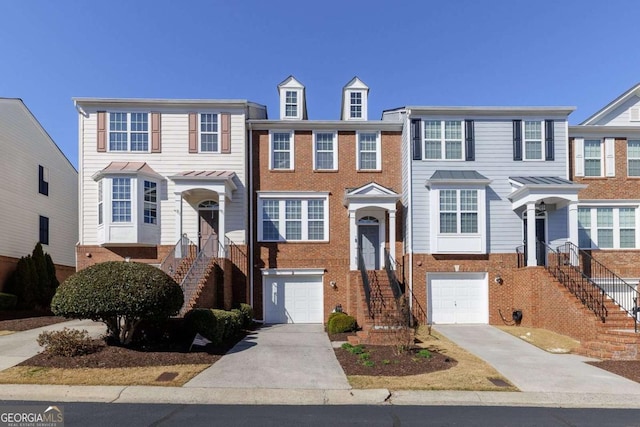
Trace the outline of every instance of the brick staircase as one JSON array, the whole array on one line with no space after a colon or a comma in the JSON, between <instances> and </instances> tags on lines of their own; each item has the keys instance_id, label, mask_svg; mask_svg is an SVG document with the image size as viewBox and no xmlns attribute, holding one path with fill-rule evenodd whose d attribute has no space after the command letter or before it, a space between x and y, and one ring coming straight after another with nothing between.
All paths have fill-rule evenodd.
<instances>
[{"instance_id":1,"label":"brick staircase","mask_svg":"<svg viewBox=\"0 0 640 427\"><path fill-rule=\"evenodd\" d=\"M354 345L360 344L381 345L395 345L414 341L414 330L406 325L405 317L399 310L390 281L385 270L371 270L367 272L370 288L370 303L367 304L366 296L361 276L359 278L360 284L358 292L357 311L356 316L358 324L361 328L355 335L348 338L349 342Z\"/></svg>"},{"instance_id":2,"label":"brick staircase","mask_svg":"<svg viewBox=\"0 0 640 427\"><path fill-rule=\"evenodd\" d=\"M197 280L194 284L183 285L184 297L184 303L179 313L179 316L183 316L190 310L197 306L200 297L207 288L215 292L217 278L215 274L213 274L217 265L219 265L219 258L211 258Z\"/></svg>"}]
</instances>

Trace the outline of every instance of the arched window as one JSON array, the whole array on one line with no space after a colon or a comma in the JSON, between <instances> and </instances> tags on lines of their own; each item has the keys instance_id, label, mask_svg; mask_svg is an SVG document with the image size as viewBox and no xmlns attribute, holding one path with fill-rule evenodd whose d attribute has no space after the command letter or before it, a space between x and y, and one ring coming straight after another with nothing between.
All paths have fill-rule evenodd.
<instances>
[{"instance_id":1,"label":"arched window","mask_svg":"<svg viewBox=\"0 0 640 427\"><path fill-rule=\"evenodd\" d=\"M371 224L375 224L375 225L379 224L379 220L376 218L371 216L367 216L362 218L358 221L358 224L368 225Z\"/></svg>"},{"instance_id":2,"label":"arched window","mask_svg":"<svg viewBox=\"0 0 640 427\"><path fill-rule=\"evenodd\" d=\"M207 200L202 202L198 205L198 210L219 210L219 206L218 202L211 200Z\"/></svg>"}]
</instances>

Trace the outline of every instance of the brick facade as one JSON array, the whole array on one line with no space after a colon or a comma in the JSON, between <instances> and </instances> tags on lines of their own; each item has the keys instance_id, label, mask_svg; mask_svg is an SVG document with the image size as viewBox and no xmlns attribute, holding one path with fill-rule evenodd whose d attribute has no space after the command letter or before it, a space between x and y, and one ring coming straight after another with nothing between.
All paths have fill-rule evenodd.
<instances>
[{"instance_id":1,"label":"brick facade","mask_svg":"<svg viewBox=\"0 0 640 427\"><path fill-rule=\"evenodd\" d=\"M356 131L339 131L337 139L339 169L335 171L313 171L313 133L310 125L309 130L295 132L294 145L294 171L273 171L269 169L269 132L265 130L254 130L252 135L253 145L253 206L257 206L257 196L254 191L308 191L329 192L329 242L298 242L276 243L258 242L254 235L254 268L253 275L254 307L256 318L263 319L262 277L261 270L265 268L324 268L324 319L340 303L346 311L355 310L353 286L355 277L350 274L350 229L348 211L344 205L345 190L374 182L401 194L401 168L400 157L401 132L381 132L382 171L358 171L356 167ZM398 202L396 222L396 255L400 258L402 246L402 229L401 206ZM254 208L252 222L258 224L258 214ZM385 238L388 243L388 217ZM330 286L331 280L336 282L336 288ZM282 128L287 129L284 122Z\"/></svg>"},{"instance_id":2,"label":"brick facade","mask_svg":"<svg viewBox=\"0 0 640 427\"><path fill-rule=\"evenodd\" d=\"M95 245L79 245L76 247L77 261L77 271L81 270L95 264L108 261L123 261L128 258L133 262L137 262L151 264L160 264L162 261L173 248L173 245L162 245L147 247L140 246L122 247L103 247Z\"/></svg>"}]
</instances>

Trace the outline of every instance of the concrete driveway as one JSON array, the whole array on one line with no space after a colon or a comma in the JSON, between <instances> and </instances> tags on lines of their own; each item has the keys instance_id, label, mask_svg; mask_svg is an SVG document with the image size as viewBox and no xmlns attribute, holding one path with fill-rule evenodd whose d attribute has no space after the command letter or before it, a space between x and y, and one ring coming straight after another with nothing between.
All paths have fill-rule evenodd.
<instances>
[{"instance_id":1,"label":"concrete driveway","mask_svg":"<svg viewBox=\"0 0 640 427\"><path fill-rule=\"evenodd\" d=\"M220 360L185 384L184 387L249 388L278 389L347 389L351 388L342 369L335 356L334 351L322 325L279 324L266 325L251 333L235 346Z\"/></svg>"},{"instance_id":2,"label":"concrete driveway","mask_svg":"<svg viewBox=\"0 0 640 427\"><path fill-rule=\"evenodd\" d=\"M572 393L596 393L630 395L640 395L640 384L609 372L584 363L586 361L597 360L570 354L553 354L542 350L490 325L433 325L434 329L458 345L486 361L523 392Z\"/></svg>"}]
</instances>

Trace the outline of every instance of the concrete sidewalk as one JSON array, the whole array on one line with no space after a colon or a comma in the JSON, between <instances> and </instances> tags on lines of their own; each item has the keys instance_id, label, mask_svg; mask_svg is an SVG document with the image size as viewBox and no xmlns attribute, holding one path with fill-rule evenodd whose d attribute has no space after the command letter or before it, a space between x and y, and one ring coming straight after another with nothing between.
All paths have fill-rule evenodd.
<instances>
[{"instance_id":1,"label":"concrete sidewalk","mask_svg":"<svg viewBox=\"0 0 640 427\"><path fill-rule=\"evenodd\" d=\"M235 346L221 359L186 383L184 387L268 389L343 390L351 389L346 377L335 355L332 346L321 324L278 324L263 326L249 334Z\"/></svg>"},{"instance_id":2,"label":"concrete sidewalk","mask_svg":"<svg viewBox=\"0 0 640 427\"><path fill-rule=\"evenodd\" d=\"M97 337L106 333L106 326L102 323L89 320L72 320L30 330L18 332L0 336L0 370L8 369L32 357L42 350L36 341L41 332L46 331L50 331L61 330L66 327L83 330L84 328L92 336Z\"/></svg>"},{"instance_id":3,"label":"concrete sidewalk","mask_svg":"<svg viewBox=\"0 0 640 427\"><path fill-rule=\"evenodd\" d=\"M489 325L434 325L434 329L458 345L479 357L491 365L523 392L546 393L565 393L619 395L640 395L640 384L604 370L584 363L593 359L571 354L553 354L542 350L520 339Z\"/></svg>"}]
</instances>

